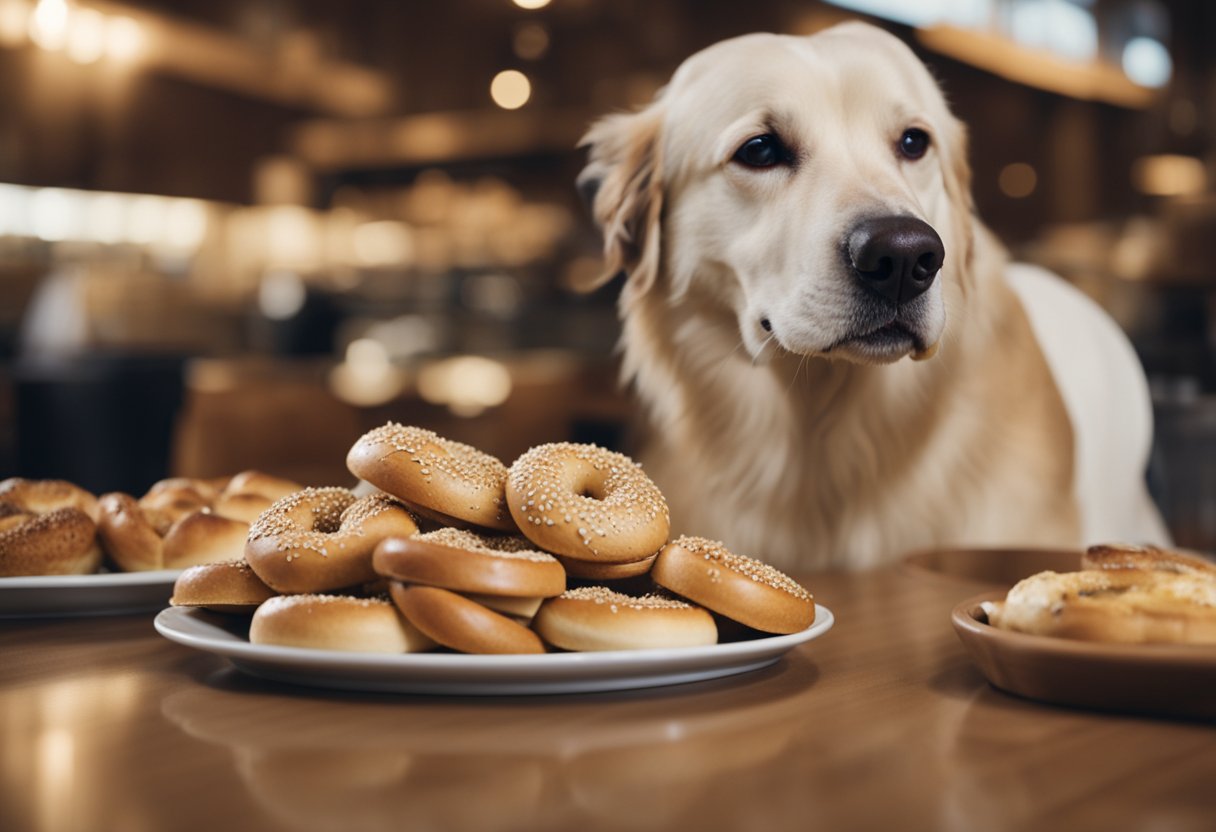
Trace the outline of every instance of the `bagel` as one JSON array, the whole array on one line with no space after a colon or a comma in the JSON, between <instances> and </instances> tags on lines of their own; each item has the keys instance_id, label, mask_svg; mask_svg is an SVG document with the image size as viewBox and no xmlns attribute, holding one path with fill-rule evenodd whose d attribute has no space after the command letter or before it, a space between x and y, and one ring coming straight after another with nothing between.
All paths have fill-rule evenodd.
<instances>
[{"instance_id":1,"label":"bagel","mask_svg":"<svg viewBox=\"0 0 1216 832\"><path fill-rule=\"evenodd\" d=\"M30 515L43 515L65 508L74 508L82 512L95 522L98 515L97 498L89 492L69 482L61 480L31 480L18 477L13 477L0 481L0 504L7 503Z\"/></svg>"},{"instance_id":2,"label":"bagel","mask_svg":"<svg viewBox=\"0 0 1216 832\"><path fill-rule=\"evenodd\" d=\"M662 548L651 570L651 577L657 584L710 610L754 629L769 633L787 634L806 630L815 620L814 598L805 588L784 573L758 560L732 553L720 543L699 537L683 536Z\"/></svg>"},{"instance_id":3,"label":"bagel","mask_svg":"<svg viewBox=\"0 0 1216 832\"><path fill-rule=\"evenodd\" d=\"M523 625L511 619L456 593L436 587L414 585L410 586L395 581L390 584L391 597L405 618L429 638L446 647L460 652L476 654L533 654L546 652L544 646L537 634Z\"/></svg>"},{"instance_id":4,"label":"bagel","mask_svg":"<svg viewBox=\"0 0 1216 832\"><path fill-rule=\"evenodd\" d=\"M444 525L473 526L504 531L515 531L516 527L505 505L504 492L507 470L501 461L468 445L442 438L431 431L390 422L367 433L354 444L347 456L347 466L352 473L384 492L398 498L413 510Z\"/></svg>"},{"instance_id":5,"label":"bagel","mask_svg":"<svg viewBox=\"0 0 1216 832\"><path fill-rule=\"evenodd\" d=\"M228 518L241 521L247 525L252 524L261 514L269 509L278 498L271 498L261 494L253 493L225 493L219 495L211 506L211 511L215 514Z\"/></svg>"},{"instance_id":6,"label":"bagel","mask_svg":"<svg viewBox=\"0 0 1216 832\"><path fill-rule=\"evenodd\" d=\"M418 529L411 515L399 502L383 493L358 498L346 488L307 488L278 500L252 524L245 547L245 558L258 576L270 587L281 593L313 593L343 588L373 581L378 578L372 566L374 548L385 538L414 534Z\"/></svg>"},{"instance_id":7,"label":"bagel","mask_svg":"<svg viewBox=\"0 0 1216 832\"><path fill-rule=\"evenodd\" d=\"M100 566L102 557L96 538L96 527L92 519L82 510L70 506L52 510L43 514L26 513L14 507L6 509L6 513L0 521L0 577L55 575L81 575L96 572Z\"/></svg>"},{"instance_id":8,"label":"bagel","mask_svg":"<svg viewBox=\"0 0 1216 832\"><path fill-rule=\"evenodd\" d=\"M257 608L250 622L249 639L252 644L283 646L327 650L396 654L418 652L432 648L435 644L405 620L393 603L382 599L332 595L304 594L269 598Z\"/></svg>"},{"instance_id":9,"label":"bagel","mask_svg":"<svg viewBox=\"0 0 1216 832\"><path fill-rule=\"evenodd\" d=\"M665 595L628 596L600 586L574 588L543 603L533 622L533 628L546 642L562 649L576 651L597 651L668 648L713 645L719 640L713 617L705 609Z\"/></svg>"},{"instance_id":10,"label":"bagel","mask_svg":"<svg viewBox=\"0 0 1216 832\"><path fill-rule=\"evenodd\" d=\"M147 509L128 494L114 492L103 496L99 502L98 533L105 551L115 566L128 572L183 568L200 564L240 560L243 556L248 527L246 523L212 514L206 509L195 509L174 521L167 509Z\"/></svg>"},{"instance_id":11,"label":"bagel","mask_svg":"<svg viewBox=\"0 0 1216 832\"><path fill-rule=\"evenodd\" d=\"M570 577L590 581L612 581L638 577L649 573L657 557L657 552L642 560L620 563L611 563L581 560L558 555L557 559Z\"/></svg>"},{"instance_id":12,"label":"bagel","mask_svg":"<svg viewBox=\"0 0 1216 832\"><path fill-rule=\"evenodd\" d=\"M552 555L534 550L528 540L518 537L483 537L466 530L447 528L406 538L390 538L378 544L372 562L377 573L407 583L428 585L461 592L500 596L539 598L558 595L565 590L565 571Z\"/></svg>"},{"instance_id":13,"label":"bagel","mask_svg":"<svg viewBox=\"0 0 1216 832\"><path fill-rule=\"evenodd\" d=\"M509 470L505 494L512 517L526 536L543 549L572 559L608 563L635 563L655 554L667 539L670 528L669 510L661 492L636 463L624 455L592 445L553 443L532 448L517 459Z\"/></svg>"},{"instance_id":14,"label":"bagel","mask_svg":"<svg viewBox=\"0 0 1216 832\"><path fill-rule=\"evenodd\" d=\"M1197 554L1175 550L1167 550L1152 546L1138 546L1115 544L1090 546L1082 556L1081 565L1082 570L1106 569L1142 569L1200 576L1216 579L1216 564Z\"/></svg>"},{"instance_id":15,"label":"bagel","mask_svg":"<svg viewBox=\"0 0 1216 832\"><path fill-rule=\"evenodd\" d=\"M176 579L170 604L174 606L203 607L217 612L251 614L260 604L277 594L262 582L244 561L203 564L187 568Z\"/></svg>"},{"instance_id":16,"label":"bagel","mask_svg":"<svg viewBox=\"0 0 1216 832\"><path fill-rule=\"evenodd\" d=\"M1063 573L1043 572L1018 582L1009 592L1004 602L988 602L982 605L991 626L1018 632L1090 641L1135 644L1158 643L1216 644L1216 582L1205 576L1144 569L1111 569Z\"/></svg>"},{"instance_id":17,"label":"bagel","mask_svg":"<svg viewBox=\"0 0 1216 832\"><path fill-rule=\"evenodd\" d=\"M258 495L268 499L272 502L301 490L303 486L293 481L272 476L256 470L249 470L238 473L227 480L216 499L223 495L231 496L245 494Z\"/></svg>"}]
</instances>

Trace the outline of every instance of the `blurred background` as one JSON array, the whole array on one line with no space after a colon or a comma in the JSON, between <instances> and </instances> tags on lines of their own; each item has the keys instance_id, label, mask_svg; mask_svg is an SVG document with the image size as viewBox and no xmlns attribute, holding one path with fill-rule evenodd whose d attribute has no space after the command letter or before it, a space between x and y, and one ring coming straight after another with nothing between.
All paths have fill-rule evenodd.
<instances>
[{"instance_id":1,"label":"blurred background","mask_svg":"<svg viewBox=\"0 0 1216 832\"><path fill-rule=\"evenodd\" d=\"M568 438L627 449L636 405L616 384L616 283L588 297L567 290L574 276L599 268L599 239L572 187L582 161L577 141L595 116L646 103L684 57L718 39L758 30L805 34L857 16L891 29L929 63L971 131L975 194L980 214L1021 258L1054 268L1103 304L1129 332L1152 379L1159 427L1151 483L1180 544L1216 550L1216 264L1216 5L1202 0L749 0L451 0L442 3L363 0L0 0L0 475L68 478L96 491L123 489L138 494L164 475L216 476L254 467L311 484L346 484L345 451L362 432L389 419L426 426L511 460L531 444Z\"/></svg>"}]
</instances>

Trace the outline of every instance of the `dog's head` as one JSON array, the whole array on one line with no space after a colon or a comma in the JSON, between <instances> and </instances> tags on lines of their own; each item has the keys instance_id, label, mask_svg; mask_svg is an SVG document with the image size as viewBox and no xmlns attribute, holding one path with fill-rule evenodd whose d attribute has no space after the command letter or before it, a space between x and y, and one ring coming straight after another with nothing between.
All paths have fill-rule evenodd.
<instances>
[{"instance_id":1,"label":"dog's head","mask_svg":"<svg viewBox=\"0 0 1216 832\"><path fill-rule=\"evenodd\" d=\"M622 270L629 274L623 299L625 309L648 292L663 291L676 300L694 295L730 310L737 319L744 346L758 360L779 351L879 363L933 354L945 328L947 300L964 294L971 234L970 199L964 128L951 114L932 76L907 47L891 35L865 24L845 24L810 37L753 34L718 43L687 59L653 103L639 112L606 117L589 131L590 160L579 181L605 236L606 278Z\"/></svg>"}]
</instances>

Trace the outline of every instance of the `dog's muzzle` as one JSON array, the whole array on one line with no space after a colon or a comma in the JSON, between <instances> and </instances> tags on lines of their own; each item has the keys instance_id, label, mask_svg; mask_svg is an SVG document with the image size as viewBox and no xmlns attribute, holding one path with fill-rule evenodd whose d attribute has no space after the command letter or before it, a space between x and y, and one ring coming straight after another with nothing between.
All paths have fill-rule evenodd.
<instances>
[{"instance_id":1,"label":"dog's muzzle","mask_svg":"<svg viewBox=\"0 0 1216 832\"><path fill-rule=\"evenodd\" d=\"M898 305L909 302L930 288L944 261L944 247L940 237L932 227L917 218L905 215L870 218L860 221L849 233L846 239L846 252L854 274L867 289Z\"/></svg>"}]
</instances>

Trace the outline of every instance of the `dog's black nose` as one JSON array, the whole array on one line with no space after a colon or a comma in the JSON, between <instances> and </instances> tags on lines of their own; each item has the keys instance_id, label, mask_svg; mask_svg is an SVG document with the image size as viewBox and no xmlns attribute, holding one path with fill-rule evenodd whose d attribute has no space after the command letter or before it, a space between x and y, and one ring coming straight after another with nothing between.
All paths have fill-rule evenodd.
<instances>
[{"instance_id":1,"label":"dog's black nose","mask_svg":"<svg viewBox=\"0 0 1216 832\"><path fill-rule=\"evenodd\" d=\"M907 302L929 289L944 261L944 247L939 235L927 223L910 216L885 216L863 220L854 227L847 239L847 253L854 271L864 285L873 291L897 304Z\"/></svg>"}]
</instances>

